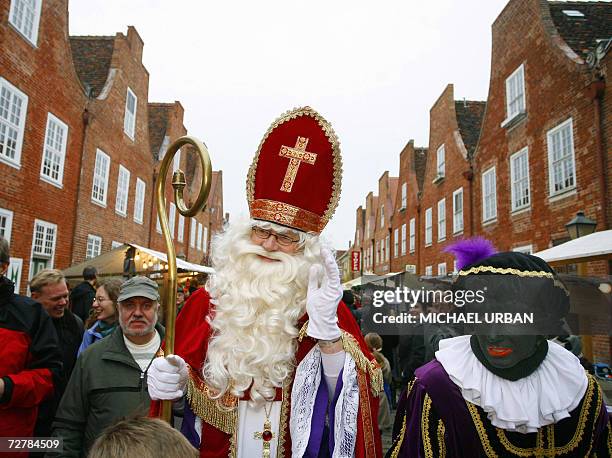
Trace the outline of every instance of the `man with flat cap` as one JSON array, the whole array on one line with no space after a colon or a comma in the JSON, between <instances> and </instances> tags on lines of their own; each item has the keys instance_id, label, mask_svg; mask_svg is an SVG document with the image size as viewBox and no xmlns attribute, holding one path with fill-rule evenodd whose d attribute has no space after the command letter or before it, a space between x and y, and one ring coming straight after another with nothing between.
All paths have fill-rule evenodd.
<instances>
[{"instance_id":1,"label":"man with flat cap","mask_svg":"<svg viewBox=\"0 0 612 458\"><path fill-rule=\"evenodd\" d=\"M147 413L150 405L150 399L147 389L147 374L152 360L159 349L164 335L164 328L158 324L159 296L157 283L147 277L137 276L122 284L118 300L119 325L113 333L87 348L79 357L57 412L53 427L53 436L63 438L63 451L59 456L85 456L98 435L102 430L122 417Z\"/></svg>"}]
</instances>

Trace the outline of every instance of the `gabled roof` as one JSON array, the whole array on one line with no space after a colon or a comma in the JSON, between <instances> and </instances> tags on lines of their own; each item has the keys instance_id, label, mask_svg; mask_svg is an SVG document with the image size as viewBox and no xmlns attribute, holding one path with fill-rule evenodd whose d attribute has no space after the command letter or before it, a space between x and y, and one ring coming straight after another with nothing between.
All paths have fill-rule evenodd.
<instances>
[{"instance_id":1,"label":"gabled roof","mask_svg":"<svg viewBox=\"0 0 612 458\"><path fill-rule=\"evenodd\" d=\"M93 98L97 97L104 87L109 72L114 45L114 37L108 36L71 36L69 39L74 65L78 76L86 91L89 86L91 92L88 95Z\"/></svg>"},{"instance_id":2,"label":"gabled roof","mask_svg":"<svg viewBox=\"0 0 612 458\"><path fill-rule=\"evenodd\" d=\"M486 105L485 101L455 101L455 109L458 126L462 138L468 154L468 158L471 157L476 147L480 133Z\"/></svg>"},{"instance_id":3,"label":"gabled roof","mask_svg":"<svg viewBox=\"0 0 612 458\"><path fill-rule=\"evenodd\" d=\"M423 191L423 187L426 169L428 148L414 148L415 153L413 165L418 187L419 191Z\"/></svg>"},{"instance_id":4,"label":"gabled roof","mask_svg":"<svg viewBox=\"0 0 612 458\"><path fill-rule=\"evenodd\" d=\"M171 104L164 104L148 103L148 117L149 137L151 152L155 160L159 160L158 154L166 134L169 113L172 106Z\"/></svg>"},{"instance_id":5,"label":"gabled roof","mask_svg":"<svg viewBox=\"0 0 612 458\"><path fill-rule=\"evenodd\" d=\"M552 19L560 35L571 48L580 56L585 58L587 53L592 50L597 46L597 40L612 38L612 3L608 2L566 2L550 1L549 6ZM578 11L585 16L571 16L564 13L563 11Z\"/></svg>"}]
</instances>

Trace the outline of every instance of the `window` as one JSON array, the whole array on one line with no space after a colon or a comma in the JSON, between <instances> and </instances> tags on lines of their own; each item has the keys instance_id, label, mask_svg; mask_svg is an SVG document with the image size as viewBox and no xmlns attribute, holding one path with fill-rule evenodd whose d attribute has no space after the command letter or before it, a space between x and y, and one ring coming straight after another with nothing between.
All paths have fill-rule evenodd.
<instances>
[{"instance_id":1,"label":"window","mask_svg":"<svg viewBox=\"0 0 612 458\"><path fill-rule=\"evenodd\" d=\"M566 16L571 17L584 17L585 15L581 12L577 10L562 10L562 11Z\"/></svg>"},{"instance_id":2,"label":"window","mask_svg":"<svg viewBox=\"0 0 612 458\"><path fill-rule=\"evenodd\" d=\"M181 151L179 149L174 156L173 159L173 173L180 168Z\"/></svg>"},{"instance_id":3,"label":"window","mask_svg":"<svg viewBox=\"0 0 612 458\"><path fill-rule=\"evenodd\" d=\"M425 271L425 276L431 276L433 275L432 266L430 265L431 266L426 266Z\"/></svg>"},{"instance_id":4,"label":"window","mask_svg":"<svg viewBox=\"0 0 612 458\"><path fill-rule=\"evenodd\" d=\"M379 241L376 241L376 264L379 264L380 262L380 246Z\"/></svg>"},{"instance_id":5,"label":"window","mask_svg":"<svg viewBox=\"0 0 612 458\"><path fill-rule=\"evenodd\" d=\"M533 254L533 247L530 243L530 245L521 246L513 248L512 251L527 254Z\"/></svg>"},{"instance_id":6,"label":"window","mask_svg":"<svg viewBox=\"0 0 612 458\"><path fill-rule=\"evenodd\" d=\"M441 178L445 176L445 148L444 144L438 148L437 153L437 169L436 178Z\"/></svg>"},{"instance_id":7,"label":"window","mask_svg":"<svg viewBox=\"0 0 612 458\"><path fill-rule=\"evenodd\" d=\"M360 243L360 232L359 228L357 228L356 233L356 245L359 245Z\"/></svg>"},{"instance_id":8,"label":"window","mask_svg":"<svg viewBox=\"0 0 612 458\"><path fill-rule=\"evenodd\" d=\"M204 253L208 252L207 251L208 235L208 228L206 227L204 227L203 237L202 248Z\"/></svg>"},{"instance_id":9,"label":"window","mask_svg":"<svg viewBox=\"0 0 612 458\"><path fill-rule=\"evenodd\" d=\"M438 271L438 275L446 275L447 273L447 268L446 263L439 263L437 267Z\"/></svg>"},{"instance_id":10,"label":"window","mask_svg":"<svg viewBox=\"0 0 612 458\"><path fill-rule=\"evenodd\" d=\"M428 246L432 244L432 208L430 207L426 209L425 218L425 245Z\"/></svg>"},{"instance_id":11,"label":"window","mask_svg":"<svg viewBox=\"0 0 612 458\"><path fill-rule=\"evenodd\" d=\"M445 221L446 214L445 197L438 202L437 212L438 210L438 241L442 241L445 240L446 234L446 219Z\"/></svg>"},{"instance_id":12,"label":"window","mask_svg":"<svg viewBox=\"0 0 612 458\"><path fill-rule=\"evenodd\" d=\"M144 205L146 185L144 181L137 177L136 182L135 198L134 211L134 219L137 223L141 224L143 223Z\"/></svg>"},{"instance_id":13,"label":"window","mask_svg":"<svg viewBox=\"0 0 612 458\"><path fill-rule=\"evenodd\" d=\"M41 270L47 268L52 268L54 255L57 230L56 224L40 220L35 220L34 227L34 231L32 247L32 260L30 272L31 276L33 276Z\"/></svg>"},{"instance_id":14,"label":"window","mask_svg":"<svg viewBox=\"0 0 612 458\"><path fill-rule=\"evenodd\" d=\"M369 238L370 232L369 228L370 224L369 217L366 222L366 238Z\"/></svg>"},{"instance_id":15,"label":"window","mask_svg":"<svg viewBox=\"0 0 612 458\"><path fill-rule=\"evenodd\" d=\"M193 248L195 248L196 227L196 222L195 218L191 218L190 227L190 235L189 246Z\"/></svg>"},{"instance_id":16,"label":"window","mask_svg":"<svg viewBox=\"0 0 612 458\"><path fill-rule=\"evenodd\" d=\"M529 170L528 157L528 148L524 148L510 157L511 181L511 207L512 211L518 210L529 206L530 202Z\"/></svg>"},{"instance_id":17,"label":"window","mask_svg":"<svg viewBox=\"0 0 612 458\"><path fill-rule=\"evenodd\" d=\"M0 235L4 238L10 243L11 239L13 212L6 209L0 208Z\"/></svg>"},{"instance_id":18,"label":"window","mask_svg":"<svg viewBox=\"0 0 612 458\"><path fill-rule=\"evenodd\" d=\"M4 79L0 77L0 160L12 166L19 168L27 110L28 97Z\"/></svg>"},{"instance_id":19,"label":"window","mask_svg":"<svg viewBox=\"0 0 612 458\"><path fill-rule=\"evenodd\" d=\"M401 252L402 256L406 254L406 224L403 224L402 227L401 247Z\"/></svg>"},{"instance_id":20,"label":"window","mask_svg":"<svg viewBox=\"0 0 612 458\"><path fill-rule=\"evenodd\" d=\"M127 92L125 109L124 122L124 131L133 141L135 137L136 110L137 112L137 98L133 91L128 87Z\"/></svg>"},{"instance_id":21,"label":"window","mask_svg":"<svg viewBox=\"0 0 612 458\"><path fill-rule=\"evenodd\" d=\"M381 205L380 212L380 226L381 228L384 227L385 222L384 215L384 205Z\"/></svg>"},{"instance_id":22,"label":"window","mask_svg":"<svg viewBox=\"0 0 612 458\"><path fill-rule=\"evenodd\" d=\"M493 167L482 174L482 197L483 201L482 205L483 211L483 222L494 220L497 216L496 203L496 178L495 167Z\"/></svg>"},{"instance_id":23,"label":"window","mask_svg":"<svg viewBox=\"0 0 612 458\"><path fill-rule=\"evenodd\" d=\"M525 112L525 102L524 79L524 66L522 63L506 80L506 103L507 117L506 121L509 121L521 113Z\"/></svg>"},{"instance_id":24,"label":"window","mask_svg":"<svg viewBox=\"0 0 612 458\"><path fill-rule=\"evenodd\" d=\"M397 228L395 228L394 233L394 256L395 258L398 257L399 247L399 229ZM404 239L404 248L405 246L405 237ZM404 230L404 234L405 236L405 232Z\"/></svg>"},{"instance_id":25,"label":"window","mask_svg":"<svg viewBox=\"0 0 612 458\"><path fill-rule=\"evenodd\" d=\"M122 242L114 241L114 239L111 243L111 249L114 249L122 246L123 244Z\"/></svg>"},{"instance_id":26,"label":"window","mask_svg":"<svg viewBox=\"0 0 612 458\"><path fill-rule=\"evenodd\" d=\"M453 273L457 273L458 271L457 265L457 261L455 259L453 262Z\"/></svg>"},{"instance_id":27,"label":"window","mask_svg":"<svg viewBox=\"0 0 612 458\"><path fill-rule=\"evenodd\" d=\"M175 203L171 202L170 201L169 212L169 225L170 235L171 239L174 239L175 235L175 229L176 211L176 207Z\"/></svg>"},{"instance_id":28,"label":"window","mask_svg":"<svg viewBox=\"0 0 612 458\"><path fill-rule=\"evenodd\" d=\"M573 126L572 117L558 126L552 129L547 133L550 194L553 195L575 188L576 184L575 179L575 166L573 136Z\"/></svg>"},{"instance_id":29,"label":"window","mask_svg":"<svg viewBox=\"0 0 612 458\"><path fill-rule=\"evenodd\" d=\"M411 253L414 253L415 249L416 236L415 219L416 218L412 218L409 223L409 237L410 239L409 244L409 248Z\"/></svg>"},{"instance_id":30,"label":"window","mask_svg":"<svg viewBox=\"0 0 612 458\"><path fill-rule=\"evenodd\" d=\"M119 169L117 190L116 201L115 211L122 216L126 216L127 212L128 195L129 191L130 172L124 166L120 165Z\"/></svg>"},{"instance_id":31,"label":"window","mask_svg":"<svg viewBox=\"0 0 612 458\"><path fill-rule=\"evenodd\" d=\"M108 182L110 163L110 157L100 149L97 149L94 170L92 192L92 201L106 207L106 202L108 186Z\"/></svg>"},{"instance_id":32,"label":"window","mask_svg":"<svg viewBox=\"0 0 612 458\"><path fill-rule=\"evenodd\" d=\"M42 0L12 0L11 3L9 15L9 22L32 44L36 47Z\"/></svg>"},{"instance_id":33,"label":"window","mask_svg":"<svg viewBox=\"0 0 612 458\"><path fill-rule=\"evenodd\" d=\"M385 261L389 261L390 253L390 235L387 235L385 241Z\"/></svg>"},{"instance_id":34,"label":"window","mask_svg":"<svg viewBox=\"0 0 612 458\"><path fill-rule=\"evenodd\" d=\"M159 213L157 213L156 224L156 232L157 232L161 234L162 233L160 217L159 218Z\"/></svg>"},{"instance_id":35,"label":"window","mask_svg":"<svg viewBox=\"0 0 612 458\"><path fill-rule=\"evenodd\" d=\"M178 231L177 238L178 242L183 242L184 240L184 216L180 214L179 213L178 220Z\"/></svg>"},{"instance_id":36,"label":"window","mask_svg":"<svg viewBox=\"0 0 612 458\"><path fill-rule=\"evenodd\" d=\"M201 251L202 249L202 244L203 228L201 223L198 223L197 239L197 243L196 245L197 249Z\"/></svg>"},{"instance_id":37,"label":"window","mask_svg":"<svg viewBox=\"0 0 612 458\"><path fill-rule=\"evenodd\" d=\"M96 257L100 255L101 251L102 238L98 236L89 234L88 237L87 242L86 259L91 259Z\"/></svg>"},{"instance_id":38,"label":"window","mask_svg":"<svg viewBox=\"0 0 612 458\"><path fill-rule=\"evenodd\" d=\"M401 189L401 208L399 209L405 209L407 206L407 183L403 183Z\"/></svg>"},{"instance_id":39,"label":"window","mask_svg":"<svg viewBox=\"0 0 612 458\"><path fill-rule=\"evenodd\" d=\"M463 231L464 224L463 219L463 190L464 189L460 188L453 192L453 232L458 233Z\"/></svg>"},{"instance_id":40,"label":"window","mask_svg":"<svg viewBox=\"0 0 612 458\"><path fill-rule=\"evenodd\" d=\"M61 186L63 178L63 173L67 142L68 126L52 114L48 113L43 154L41 165L41 176L43 180L48 181L53 184Z\"/></svg>"}]
</instances>

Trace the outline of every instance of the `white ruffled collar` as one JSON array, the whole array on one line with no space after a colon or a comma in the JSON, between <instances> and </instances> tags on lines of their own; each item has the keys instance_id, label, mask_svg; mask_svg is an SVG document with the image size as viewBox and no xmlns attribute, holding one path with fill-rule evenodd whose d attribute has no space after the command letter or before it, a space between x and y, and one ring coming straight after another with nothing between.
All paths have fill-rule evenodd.
<instances>
[{"instance_id":1,"label":"white ruffled collar","mask_svg":"<svg viewBox=\"0 0 612 458\"><path fill-rule=\"evenodd\" d=\"M440 349L435 355L446 371L453 382L460 388L464 399L481 407L487 414L489 419L493 425L504 430L525 433L536 432L540 427L555 423L570 416L570 412L578 406L586 391L588 384L587 376L578 359L570 352L558 345L550 342L547 356L539 367L530 375L515 381L506 380L490 372L476 357L471 349L470 335L440 340Z\"/></svg>"}]
</instances>

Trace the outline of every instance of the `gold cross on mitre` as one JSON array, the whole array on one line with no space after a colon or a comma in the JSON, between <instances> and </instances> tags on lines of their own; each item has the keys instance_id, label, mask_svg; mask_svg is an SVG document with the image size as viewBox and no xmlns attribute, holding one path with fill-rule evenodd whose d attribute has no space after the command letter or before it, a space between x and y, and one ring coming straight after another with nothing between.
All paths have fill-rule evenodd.
<instances>
[{"instance_id":1,"label":"gold cross on mitre","mask_svg":"<svg viewBox=\"0 0 612 458\"><path fill-rule=\"evenodd\" d=\"M264 423L263 432L254 432L254 439L263 441L263 449L262 458L269 458L271 453L270 448L271 444L271 440L275 437L272 431L271 423L267 418Z\"/></svg>"},{"instance_id":2,"label":"gold cross on mitre","mask_svg":"<svg viewBox=\"0 0 612 458\"><path fill-rule=\"evenodd\" d=\"M290 158L288 167L280 190L286 192L291 192L297 173L301 163L302 162L312 165L315 163L317 157L316 153L306 151L306 147L308 143L309 139L304 137L298 137L294 147L282 146L278 156Z\"/></svg>"}]
</instances>

